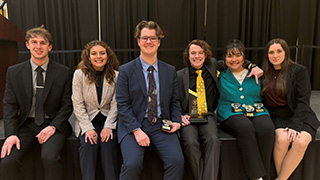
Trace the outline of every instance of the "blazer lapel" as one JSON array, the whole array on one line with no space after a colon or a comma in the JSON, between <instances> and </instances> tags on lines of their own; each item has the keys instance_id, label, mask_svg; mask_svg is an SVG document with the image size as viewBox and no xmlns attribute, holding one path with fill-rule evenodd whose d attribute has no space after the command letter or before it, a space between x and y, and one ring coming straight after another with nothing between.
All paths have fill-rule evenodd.
<instances>
[{"instance_id":1,"label":"blazer lapel","mask_svg":"<svg viewBox=\"0 0 320 180\"><path fill-rule=\"evenodd\" d=\"M219 90L219 85L218 87L219 82L218 84L217 73L216 64L213 64L212 60L211 62L210 60L208 65L205 65L205 66L209 72L210 74L213 78L217 86L218 92Z\"/></svg>"},{"instance_id":2,"label":"blazer lapel","mask_svg":"<svg viewBox=\"0 0 320 180\"><path fill-rule=\"evenodd\" d=\"M210 75L214 78L216 82L218 81L216 81L217 77L215 70L216 70L213 66L212 62L210 60L208 65L205 65L206 69L209 71Z\"/></svg>"},{"instance_id":3,"label":"blazer lapel","mask_svg":"<svg viewBox=\"0 0 320 180\"><path fill-rule=\"evenodd\" d=\"M103 85L102 95L101 99L100 106L102 106L106 103L107 97L107 96L109 93L110 89L110 85L105 78L104 76L103 78L103 83L102 87ZM96 89L95 85L94 84L95 93L93 94L95 99L96 99L97 105L98 103Z\"/></svg>"},{"instance_id":4,"label":"blazer lapel","mask_svg":"<svg viewBox=\"0 0 320 180\"><path fill-rule=\"evenodd\" d=\"M54 63L51 61L49 61L49 62L46 74L45 81L44 96L43 100L45 101L47 96L48 96L49 90L50 90L52 85L55 78L55 74L56 75L54 72L56 71L54 69L56 68Z\"/></svg>"},{"instance_id":5,"label":"blazer lapel","mask_svg":"<svg viewBox=\"0 0 320 180\"><path fill-rule=\"evenodd\" d=\"M33 94L33 87L32 74L32 70L31 66L30 61L27 61L22 72L23 79L25 92L26 92L26 97L28 105L29 106L31 107Z\"/></svg>"},{"instance_id":6,"label":"blazer lapel","mask_svg":"<svg viewBox=\"0 0 320 180\"><path fill-rule=\"evenodd\" d=\"M188 99L189 97L189 93L188 89L189 91L189 85L190 87L189 82L190 84L189 77L189 68L188 66L184 72L183 76L183 80L185 94L188 96L185 97L187 100L186 102L190 101Z\"/></svg>"},{"instance_id":7,"label":"blazer lapel","mask_svg":"<svg viewBox=\"0 0 320 180\"><path fill-rule=\"evenodd\" d=\"M135 59L134 67L135 65L134 71L137 77L137 82L138 80L139 86L140 86L144 96L146 97L147 96L147 92L145 78L143 72L142 66L140 62L139 58Z\"/></svg>"},{"instance_id":8,"label":"blazer lapel","mask_svg":"<svg viewBox=\"0 0 320 180\"><path fill-rule=\"evenodd\" d=\"M167 88L166 83L167 82L166 79L167 72L166 68L164 68L162 63L159 59L158 62L159 79L160 91L161 92L157 92L160 93L160 104L162 104L162 102L163 98L162 98L165 91L166 91L166 86Z\"/></svg>"},{"instance_id":9,"label":"blazer lapel","mask_svg":"<svg viewBox=\"0 0 320 180\"><path fill-rule=\"evenodd\" d=\"M238 86L241 84L237 81L237 80L232 73L228 67L226 73L223 74L222 78L226 79L227 81Z\"/></svg>"}]
</instances>

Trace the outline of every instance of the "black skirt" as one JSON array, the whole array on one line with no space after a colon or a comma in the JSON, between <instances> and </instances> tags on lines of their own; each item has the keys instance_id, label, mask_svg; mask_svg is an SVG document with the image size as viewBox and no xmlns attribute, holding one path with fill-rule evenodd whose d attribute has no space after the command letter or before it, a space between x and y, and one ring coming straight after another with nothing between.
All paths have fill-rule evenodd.
<instances>
[{"instance_id":1,"label":"black skirt","mask_svg":"<svg viewBox=\"0 0 320 180\"><path fill-rule=\"evenodd\" d=\"M275 126L275 129L281 128L285 128L292 122L291 118L293 115L293 113L287 105L286 106L270 107L269 106L268 110L273 121ZM306 123L303 123L303 125L301 131L305 131L309 133L312 137L313 141L314 140L317 132L317 130L313 128L313 127Z\"/></svg>"}]
</instances>

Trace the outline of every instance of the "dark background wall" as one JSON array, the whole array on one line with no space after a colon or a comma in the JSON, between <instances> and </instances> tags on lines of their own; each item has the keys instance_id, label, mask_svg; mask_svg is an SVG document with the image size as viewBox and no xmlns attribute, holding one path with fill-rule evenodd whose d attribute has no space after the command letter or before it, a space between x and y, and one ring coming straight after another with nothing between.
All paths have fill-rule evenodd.
<instances>
[{"instance_id":1,"label":"dark background wall","mask_svg":"<svg viewBox=\"0 0 320 180\"><path fill-rule=\"evenodd\" d=\"M320 0L101 0L102 40L108 43L116 53L121 63L127 62L139 55L139 51L136 41L133 36L136 24L142 20L153 20L159 23L166 36L162 41L159 51L159 58L173 65L178 69L183 68L182 57L182 51L192 39L204 39L211 45L214 55L218 59L222 59L223 48L230 39L239 39L247 46L246 58L261 66L265 44L273 38L279 37L285 39L291 48L291 59L308 67L313 88L320 90ZM8 0L8 7L9 19L24 30L44 24L53 35L54 40L53 49L50 58L74 69L80 60L80 53L86 43L94 39L98 39L98 0ZM20 52L20 61L26 60L30 56L26 50L25 46L22 42L19 46Z\"/></svg>"}]
</instances>

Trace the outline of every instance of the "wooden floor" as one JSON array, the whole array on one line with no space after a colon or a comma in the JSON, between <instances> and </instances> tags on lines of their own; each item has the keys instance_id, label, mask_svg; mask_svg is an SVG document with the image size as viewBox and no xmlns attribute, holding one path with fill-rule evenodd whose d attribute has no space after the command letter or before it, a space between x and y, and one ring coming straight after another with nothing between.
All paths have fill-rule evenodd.
<instances>
[{"instance_id":1,"label":"wooden floor","mask_svg":"<svg viewBox=\"0 0 320 180\"><path fill-rule=\"evenodd\" d=\"M220 130L219 131L219 135L221 142L221 154L220 159L219 180L241 180L245 179L240 153L237 147L236 138ZM302 162L289 180L320 180L320 129L318 129L316 140L310 144ZM79 140L74 136L68 137L68 139L61 155L64 169L64 179L77 180L81 179L79 163L79 152L78 154ZM42 180L42 170L40 158L38 154L39 148L34 151L24 161L22 172L25 172L23 180ZM148 167L148 170L143 170L140 179L147 180L151 179L154 180L158 180L163 179L162 172L163 171L162 164L159 158L153 156L147 151L144 167ZM310 100L311 107L317 115L318 119L320 119L320 91L313 91ZM3 120L0 120L0 148L4 140ZM185 180L191 180L190 171L186 170ZM74 125L75 117L71 116L69 120L72 125ZM103 175L100 170L97 179L103 179ZM274 166L272 166L272 179L274 179L275 173ZM29 170L31 166L34 170L31 174Z\"/></svg>"}]
</instances>

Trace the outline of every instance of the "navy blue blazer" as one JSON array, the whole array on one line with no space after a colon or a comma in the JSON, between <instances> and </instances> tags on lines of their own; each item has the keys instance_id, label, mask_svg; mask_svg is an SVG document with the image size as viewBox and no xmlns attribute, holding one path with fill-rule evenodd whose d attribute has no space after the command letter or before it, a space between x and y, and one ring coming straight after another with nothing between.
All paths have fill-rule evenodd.
<instances>
[{"instance_id":1,"label":"navy blue blazer","mask_svg":"<svg viewBox=\"0 0 320 180\"><path fill-rule=\"evenodd\" d=\"M146 84L143 72L141 63L139 57L119 67L119 73L116 86L116 98L119 116L118 121L118 141L121 142L122 138L137 128L141 128L141 124L146 113L147 109L147 93ZM160 98L161 114L162 118L169 119L173 121L181 123L181 111L179 99L179 90L176 71L174 67L159 60L158 61L159 78L160 88Z\"/></svg>"}]
</instances>

